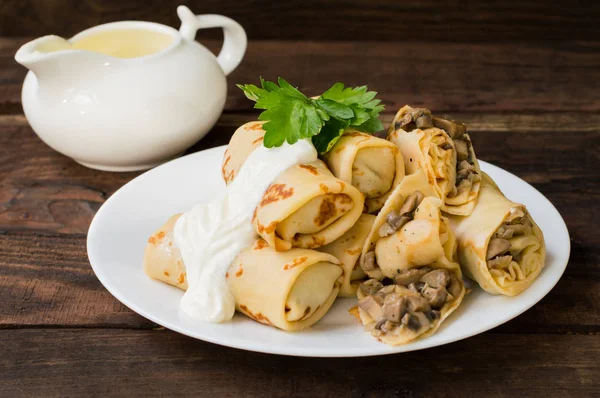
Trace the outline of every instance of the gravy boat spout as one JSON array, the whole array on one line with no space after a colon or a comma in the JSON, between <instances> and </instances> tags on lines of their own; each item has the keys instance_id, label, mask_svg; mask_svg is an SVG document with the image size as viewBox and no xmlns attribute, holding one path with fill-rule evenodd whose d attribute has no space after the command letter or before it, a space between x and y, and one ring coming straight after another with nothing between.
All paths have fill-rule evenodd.
<instances>
[{"instance_id":1,"label":"gravy boat spout","mask_svg":"<svg viewBox=\"0 0 600 398\"><path fill-rule=\"evenodd\" d=\"M40 79L45 77L52 78L59 78L61 77L72 78L77 76L76 70L95 64L104 62L108 57L104 55L74 48L70 42L61 37L53 35L49 35L31 41L25 44L19 49L15 55L16 61L30 70Z\"/></svg>"}]
</instances>

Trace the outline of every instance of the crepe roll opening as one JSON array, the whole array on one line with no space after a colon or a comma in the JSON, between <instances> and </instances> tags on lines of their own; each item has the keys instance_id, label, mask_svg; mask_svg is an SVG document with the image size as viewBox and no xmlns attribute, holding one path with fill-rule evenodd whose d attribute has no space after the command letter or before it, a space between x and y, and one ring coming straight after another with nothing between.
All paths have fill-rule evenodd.
<instances>
[{"instance_id":1,"label":"crepe roll opening","mask_svg":"<svg viewBox=\"0 0 600 398\"><path fill-rule=\"evenodd\" d=\"M393 182L395 178L395 173L390 173L389 170L395 170L396 166L395 154L391 147L367 147L360 149L357 153L356 158L352 167L352 185L359 189L367 198L380 197L389 191L392 187Z\"/></svg>"},{"instance_id":2,"label":"crepe roll opening","mask_svg":"<svg viewBox=\"0 0 600 398\"><path fill-rule=\"evenodd\" d=\"M523 281L535 272L540 260L541 253L538 252L541 247L540 240L534 235L533 226L526 211L521 208L513 208L509 216L497 229L488 242L486 250L486 261L488 269L494 280L502 286L508 283Z\"/></svg>"},{"instance_id":3,"label":"crepe roll opening","mask_svg":"<svg viewBox=\"0 0 600 398\"><path fill-rule=\"evenodd\" d=\"M285 317L288 322L300 321L310 317L327 301L336 282L342 273L342 269L337 265L325 261L321 261L305 269L297 278L287 298L285 306Z\"/></svg>"},{"instance_id":4,"label":"crepe roll opening","mask_svg":"<svg viewBox=\"0 0 600 398\"><path fill-rule=\"evenodd\" d=\"M404 270L397 274L393 280L387 279L382 282L375 279L370 279L360 285L357 294L359 298L358 308L361 320L365 326L366 331L390 344L401 344L412 340L429 331L435 329L452 308L456 307L464 295L464 285L458 272L443 268L438 268L434 265L430 265Z\"/></svg>"},{"instance_id":5,"label":"crepe roll opening","mask_svg":"<svg viewBox=\"0 0 600 398\"><path fill-rule=\"evenodd\" d=\"M381 226L379 232L379 239L375 242L373 254L367 253L361 265L367 273L377 268L381 270L383 276L391 277L396 273L411 267L429 264L444 256L448 256L457 247L452 234L441 215L439 209L440 201L432 197L425 198L419 190L408 196L399 210L394 210L386 216L386 223ZM445 250L445 245L451 245L451 250ZM448 260L452 260L451 254ZM376 276L372 272L370 276Z\"/></svg>"},{"instance_id":6,"label":"crepe roll opening","mask_svg":"<svg viewBox=\"0 0 600 398\"><path fill-rule=\"evenodd\" d=\"M301 235L315 234L330 225L352 209L354 205L354 201L348 195L341 193L334 194L330 193L315 197L309 201L278 224L276 228L276 233L283 239L289 241L296 239Z\"/></svg>"}]
</instances>

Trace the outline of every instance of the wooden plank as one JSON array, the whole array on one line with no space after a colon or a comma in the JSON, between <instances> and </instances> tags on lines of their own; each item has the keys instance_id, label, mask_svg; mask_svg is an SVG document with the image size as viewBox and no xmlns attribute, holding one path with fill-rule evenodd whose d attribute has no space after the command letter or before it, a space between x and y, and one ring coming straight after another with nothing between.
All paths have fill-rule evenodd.
<instances>
[{"instance_id":1,"label":"wooden plank","mask_svg":"<svg viewBox=\"0 0 600 398\"><path fill-rule=\"evenodd\" d=\"M253 105L233 84L238 83L257 83L259 75L272 80L281 75L309 95L317 95L339 80L351 86L368 84L370 89L378 91L389 113L406 103L426 106L436 111L467 112L474 111L524 113L535 111L585 111L596 112L600 110L600 92L593 82L600 81L600 42L572 42L559 44L519 43L482 44L405 42L399 43L388 43L357 41L348 42L251 41L244 61L228 78L229 87L226 111L250 111ZM0 114L20 113L20 89L26 70L14 61L14 53L26 39L5 39L0 39ZM211 40L202 42L214 51L218 51L221 42Z\"/></svg>"},{"instance_id":2,"label":"wooden plank","mask_svg":"<svg viewBox=\"0 0 600 398\"><path fill-rule=\"evenodd\" d=\"M0 329L58 326L117 328L154 328L155 324L137 315L121 304L105 290L95 276L88 262L84 236L20 234L0 234L0 325ZM548 296L527 312L495 330L499 333L600 333L600 274L597 260L600 256L598 247L575 245L570 263L564 276Z\"/></svg>"},{"instance_id":3,"label":"wooden plank","mask_svg":"<svg viewBox=\"0 0 600 398\"><path fill-rule=\"evenodd\" d=\"M4 348L0 360L0 394L7 397L44 395L49 396L188 396L192 395L234 397L268 396L273 397L305 396L310 397L332 396L359 397L392 396L396 397L439 396L479 397L484 396L598 396L600 392L600 363L594 353L600 352L600 335L583 336L531 335L518 334L510 335L486 334L448 345L427 350L380 357L323 359L274 356L231 349L199 341L168 331L64 330L34 330L0 331L0 345Z\"/></svg>"},{"instance_id":4,"label":"wooden plank","mask_svg":"<svg viewBox=\"0 0 600 398\"><path fill-rule=\"evenodd\" d=\"M315 0L290 0L283 2L264 0L249 0L241 2L227 2L216 0L184 0L194 13L222 13L235 19L243 25L252 39L354 40L358 39L388 41L419 40L489 42L504 41L589 39L598 38L597 17L600 10L596 2L577 2L573 3L532 0L523 1L511 0L500 2L472 2L424 0L408 0L404 1L382 0L367 2L356 0L337 0L324 2ZM154 21L176 27L180 24L175 12L176 3L160 1L113 0L100 2L92 0L27 0L5 3L0 9L0 35L12 36L57 34L72 35L86 28L103 23L131 19ZM215 38L217 31L203 34Z\"/></svg>"}]
</instances>

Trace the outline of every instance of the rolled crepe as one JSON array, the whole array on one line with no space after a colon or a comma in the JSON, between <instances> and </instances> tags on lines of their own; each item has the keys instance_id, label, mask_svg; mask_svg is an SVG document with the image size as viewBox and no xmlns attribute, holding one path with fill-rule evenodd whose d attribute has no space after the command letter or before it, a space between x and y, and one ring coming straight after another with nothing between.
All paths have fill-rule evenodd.
<instances>
[{"instance_id":1,"label":"rolled crepe","mask_svg":"<svg viewBox=\"0 0 600 398\"><path fill-rule=\"evenodd\" d=\"M477 282L488 293L512 296L519 294L531 285L545 265L546 250L543 234L525 207L506 198L487 174L483 173L478 201L471 215L464 217L451 216L451 226L458 240L458 251L459 261L466 275Z\"/></svg>"},{"instance_id":2,"label":"rolled crepe","mask_svg":"<svg viewBox=\"0 0 600 398\"><path fill-rule=\"evenodd\" d=\"M173 216L150 237L147 244L144 255L144 270L147 275L153 278L187 291L188 286L185 266L178 248L173 245L173 228L181 213Z\"/></svg>"},{"instance_id":3,"label":"rolled crepe","mask_svg":"<svg viewBox=\"0 0 600 398\"><path fill-rule=\"evenodd\" d=\"M413 108L404 105L397 113L388 133L388 140L397 145L401 152L403 157L407 174L411 174L420 169L425 169L429 183L434 187L435 196L443 201L442 210L450 214L459 215L470 215L475 205L480 186L480 168L469 136L466 132L466 125L432 116L429 110L422 108Z\"/></svg>"},{"instance_id":4,"label":"rolled crepe","mask_svg":"<svg viewBox=\"0 0 600 398\"><path fill-rule=\"evenodd\" d=\"M344 271L344 277L340 288L339 295L343 297L355 297L357 288L360 280L364 279L365 275L358 262L363 246L367 238L376 217L368 214L362 214L353 227L336 240L318 249L319 251L333 255L340 261Z\"/></svg>"},{"instance_id":5,"label":"rolled crepe","mask_svg":"<svg viewBox=\"0 0 600 398\"><path fill-rule=\"evenodd\" d=\"M400 183L404 175L404 164L401 153L394 144L384 139L356 131L351 130L346 132L323 158L333 175L354 186L365 195L365 209L367 213L372 213L380 209L383 205L395 186Z\"/></svg>"},{"instance_id":6,"label":"rolled crepe","mask_svg":"<svg viewBox=\"0 0 600 398\"><path fill-rule=\"evenodd\" d=\"M343 271L338 260L330 254L303 249L294 249L284 252L277 252L260 238L251 246L238 255L230 267L226 277L238 310L253 319L286 330L300 330L310 326L324 316L337 297L342 278ZM148 276L184 290L188 288L186 269L178 249L173 246L172 241L173 226L180 215L175 215L149 238L144 257L144 270Z\"/></svg>"},{"instance_id":7,"label":"rolled crepe","mask_svg":"<svg viewBox=\"0 0 600 398\"><path fill-rule=\"evenodd\" d=\"M353 312L365 326L365 330L369 332L380 341L393 346L404 344L416 339L425 337L435 333L444 320L459 306L465 296L465 289L460 268L458 264L443 260L426 266L408 269L396 275L393 282L386 286L374 278L362 283L357 291L359 302L357 308Z\"/></svg>"},{"instance_id":8,"label":"rolled crepe","mask_svg":"<svg viewBox=\"0 0 600 398\"><path fill-rule=\"evenodd\" d=\"M357 189L333 176L321 160L308 164L300 164L287 169L270 185L260 203L255 210L253 222L256 232L272 246L281 251L288 250L292 247L315 248L328 244L342 235L353 226L362 212L364 205L364 197ZM223 159L223 174L226 184L232 181L249 155L257 146L262 145L262 138L265 133L261 126L264 122L250 122L240 127L233 135Z\"/></svg>"},{"instance_id":9,"label":"rolled crepe","mask_svg":"<svg viewBox=\"0 0 600 398\"><path fill-rule=\"evenodd\" d=\"M236 310L261 323L274 326L287 331L296 331L304 329L314 324L325 315L337 297L343 271L338 260L332 255L311 250L295 248L284 252L277 252L260 238L250 247L240 253L232 264L227 274L227 281L236 302Z\"/></svg>"},{"instance_id":10,"label":"rolled crepe","mask_svg":"<svg viewBox=\"0 0 600 398\"><path fill-rule=\"evenodd\" d=\"M404 270L427 265L436 262L456 262L457 242L450 228L448 219L442 215L440 210L441 200L433 196L433 187L428 182L424 170L419 170L406 177L395 189L378 215L363 247L360 264L363 270L369 277L377 279L390 278Z\"/></svg>"},{"instance_id":11,"label":"rolled crepe","mask_svg":"<svg viewBox=\"0 0 600 398\"><path fill-rule=\"evenodd\" d=\"M334 177L321 160L308 164L300 164L289 168L275 179L265 193L254 214L253 224L258 234L277 250L288 250L292 247L315 248L328 244L341 236L353 226L362 213L365 198L355 187Z\"/></svg>"},{"instance_id":12,"label":"rolled crepe","mask_svg":"<svg viewBox=\"0 0 600 398\"><path fill-rule=\"evenodd\" d=\"M265 132L261 126L265 123L261 121L252 121L240 126L234 133L224 154L221 169L223 179L227 185L234 180L238 173L242 165L253 150L262 144Z\"/></svg>"}]
</instances>

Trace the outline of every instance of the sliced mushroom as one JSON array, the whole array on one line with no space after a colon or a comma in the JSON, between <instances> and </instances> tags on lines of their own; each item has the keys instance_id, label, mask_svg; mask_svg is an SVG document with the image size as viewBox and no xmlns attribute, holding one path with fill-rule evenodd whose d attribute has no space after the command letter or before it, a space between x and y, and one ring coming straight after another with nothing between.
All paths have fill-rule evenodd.
<instances>
[{"instance_id":1,"label":"sliced mushroom","mask_svg":"<svg viewBox=\"0 0 600 398\"><path fill-rule=\"evenodd\" d=\"M374 294L383 288L383 284L375 279L371 279L361 284L360 283L359 288L361 291L365 296Z\"/></svg>"},{"instance_id":2,"label":"sliced mushroom","mask_svg":"<svg viewBox=\"0 0 600 398\"><path fill-rule=\"evenodd\" d=\"M447 297L447 292L445 288L440 286L441 287L436 288L426 285L422 291L422 295L428 300L431 307L435 309L439 309L443 306L446 301Z\"/></svg>"},{"instance_id":3,"label":"sliced mushroom","mask_svg":"<svg viewBox=\"0 0 600 398\"><path fill-rule=\"evenodd\" d=\"M426 267L421 268L416 268L405 270L400 273L395 275L394 278L395 283L399 285L407 286L410 284L415 283L420 281L422 277L430 271L430 269Z\"/></svg>"},{"instance_id":4,"label":"sliced mushroom","mask_svg":"<svg viewBox=\"0 0 600 398\"><path fill-rule=\"evenodd\" d=\"M422 129L430 128L433 127L433 122L430 114L423 113L422 115L415 120L415 124L417 128Z\"/></svg>"},{"instance_id":5,"label":"sliced mushroom","mask_svg":"<svg viewBox=\"0 0 600 398\"><path fill-rule=\"evenodd\" d=\"M510 255L506 255L502 256L499 256L493 259L487 261L488 268L491 269L504 269L508 268L508 267L513 259L514 258Z\"/></svg>"},{"instance_id":6,"label":"sliced mushroom","mask_svg":"<svg viewBox=\"0 0 600 398\"><path fill-rule=\"evenodd\" d=\"M457 156L457 160L460 161L467 160L469 156L468 146L466 142L464 140L460 140L456 139L458 140L454 140L454 145L456 150Z\"/></svg>"},{"instance_id":7,"label":"sliced mushroom","mask_svg":"<svg viewBox=\"0 0 600 398\"><path fill-rule=\"evenodd\" d=\"M394 323L389 320L386 320L385 318L381 320L385 321L381 324L380 329L382 331L386 333L390 332L397 327L397 323Z\"/></svg>"},{"instance_id":8,"label":"sliced mushroom","mask_svg":"<svg viewBox=\"0 0 600 398\"><path fill-rule=\"evenodd\" d=\"M376 319L380 319L383 313L382 310L382 306L375 300L373 296L367 296L358 301L358 307L368 313L371 318Z\"/></svg>"},{"instance_id":9,"label":"sliced mushroom","mask_svg":"<svg viewBox=\"0 0 600 398\"><path fill-rule=\"evenodd\" d=\"M416 283L411 283L406 287L410 290L419 294L425 285L425 283L421 282L414 282Z\"/></svg>"},{"instance_id":10,"label":"sliced mushroom","mask_svg":"<svg viewBox=\"0 0 600 398\"><path fill-rule=\"evenodd\" d=\"M474 166L466 160L461 160L457 165L457 170L464 170L462 169L469 170L474 170Z\"/></svg>"},{"instance_id":11,"label":"sliced mushroom","mask_svg":"<svg viewBox=\"0 0 600 398\"><path fill-rule=\"evenodd\" d=\"M419 281L426 283L433 288L444 287L448 286L450 279L450 275L448 271L444 269L438 269L429 272L422 277Z\"/></svg>"},{"instance_id":12,"label":"sliced mushroom","mask_svg":"<svg viewBox=\"0 0 600 398\"><path fill-rule=\"evenodd\" d=\"M449 120L436 117L433 117L433 122L434 126L439 128L445 130L452 139L458 138L463 135L466 131L466 125L456 122Z\"/></svg>"},{"instance_id":13,"label":"sliced mushroom","mask_svg":"<svg viewBox=\"0 0 600 398\"><path fill-rule=\"evenodd\" d=\"M373 270L377 267L375 253L374 251L370 251L365 254L365 255L361 257L361 268L365 271L369 271Z\"/></svg>"},{"instance_id":14,"label":"sliced mushroom","mask_svg":"<svg viewBox=\"0 0 600 398\"><path fill-rule=\"evenodd\" d=\"M412 217L411 217L404 215L399 215L399 213L395 211L391 211L386 217L387 224L389 224L391 228L395 231L399 230L402 227L407 223L412 220Z\"/></svg>"},{"instance_id":15,"label":"sliced mushroom","mask_svg":"<svg viewBox=\"0 0 600 398\"><path fill-rule=\"evenodd\" d=\"M494 236L494 237L499 238L506 239L510 239L512 238L514 234L514 230L506 228L507 227L503 225L498 228Z\"/></svg>"},{"instance_id":16,"label":"sliced mushroom","mask_svg":"<svg viewBox=\"0 0 600 398\"><path fill-rule=\"evenodd\" d=\"M440 311L436 310L432 310L424 313L427 318L430 322L433 322L435 320L439 319L441 315Z\"/></svg>"},{"instance_id":17,"label":"sliced mushroom","mask_svg":"<svg viewBox=\"0 0 600 398\"><path fill-rule=\"evenodd\" d=\"M428 311L432 309L427 299L421 296L411 296L405 296L406 305L406 309L410 312L421 311Z\"/></svg>"},{"instance_id":18,"label":"sliced mushroom","mask_svg":"<svg viewBox=\"0 0 600 398\"><path fill-rule=\"evenodd\" d=\"M510 249L510 241L500 238L492 238L489 243L487 249L486 260L489 260L497 256L506 252Z\"/></svg>"},{"instance_id":19,"label":"sliced mushroom","mask_svg":"<svg viewBox=\"0 0 600 398\"><path fill-rule=\"evenodd\" d=\"M393 235L397 230L393 228L390 224L386 222L386 223L383 224L378 231L378 235L382 238L388 236Z\"/></svg>"},{"instance_id":20,"label":"sliced mushroom","mask_svg":"<svg viewBox=\"0 0 600 398\"><path fill-rule=\"evenodd\" d=\"M448 142L444 142L446 143L443 143L440 147L445 150L448 150L453 148L452 144Z\"/></svg>"},{"instance_id":21,"label":"sliced mushroom","mask_svg":"<svg viewBox=\"0 0 600 398\"><path fill-rule=\"evenodd\" d=\"M383 304L382 310L384 318L385 318L392 322L399 323L402 317L406 311L405 304L405 299L402 297L393 302L387 302Z\"/></svg>"},{"instance_id":22,"label":"sliced mushroom","mask_svg":"<svg viewBox=\"0 0 600 398\"><path fill-rule=\"evenodd\" d=\"M462 285L456 276L452 275L450 282L446 289L447 289L448 293L454 298L457 298L460 294L462 290Z\"/></svg>"},{"instance_id":23,"label":"sliced mushroom","mask_svg":"<svg viewBox=\"0 0 600 398\"><path fill-rule=\"evenodd\" d=\"M417 190L408 196L398 212L401 216L413 212L424 198L424 194Z\"/></svg>"},{"instance_id":24,"label":"sliced mushroom","mask_svg":"<svg viewBox=\"0 0 600 398\"><path fill-rule=\"evenodd\" d=\"M427 312L419 312L421 311L413 313L413 316L418 320L421 327L425 327L429 328L431 326L431 322L427 316L424 314Z\"/></svg>"},{"instance_id":25,"label":"sliced mushroom","mask_svg":"<svg viewBox=\"0 0 600 398\"><path fill-rule=\"evenodd\" d=\"M408 313L406 313L402 318L400 323L409 329L416 332L420 329L421 325L417 317L412 314Z\"/></svg>"}]
</instances>

